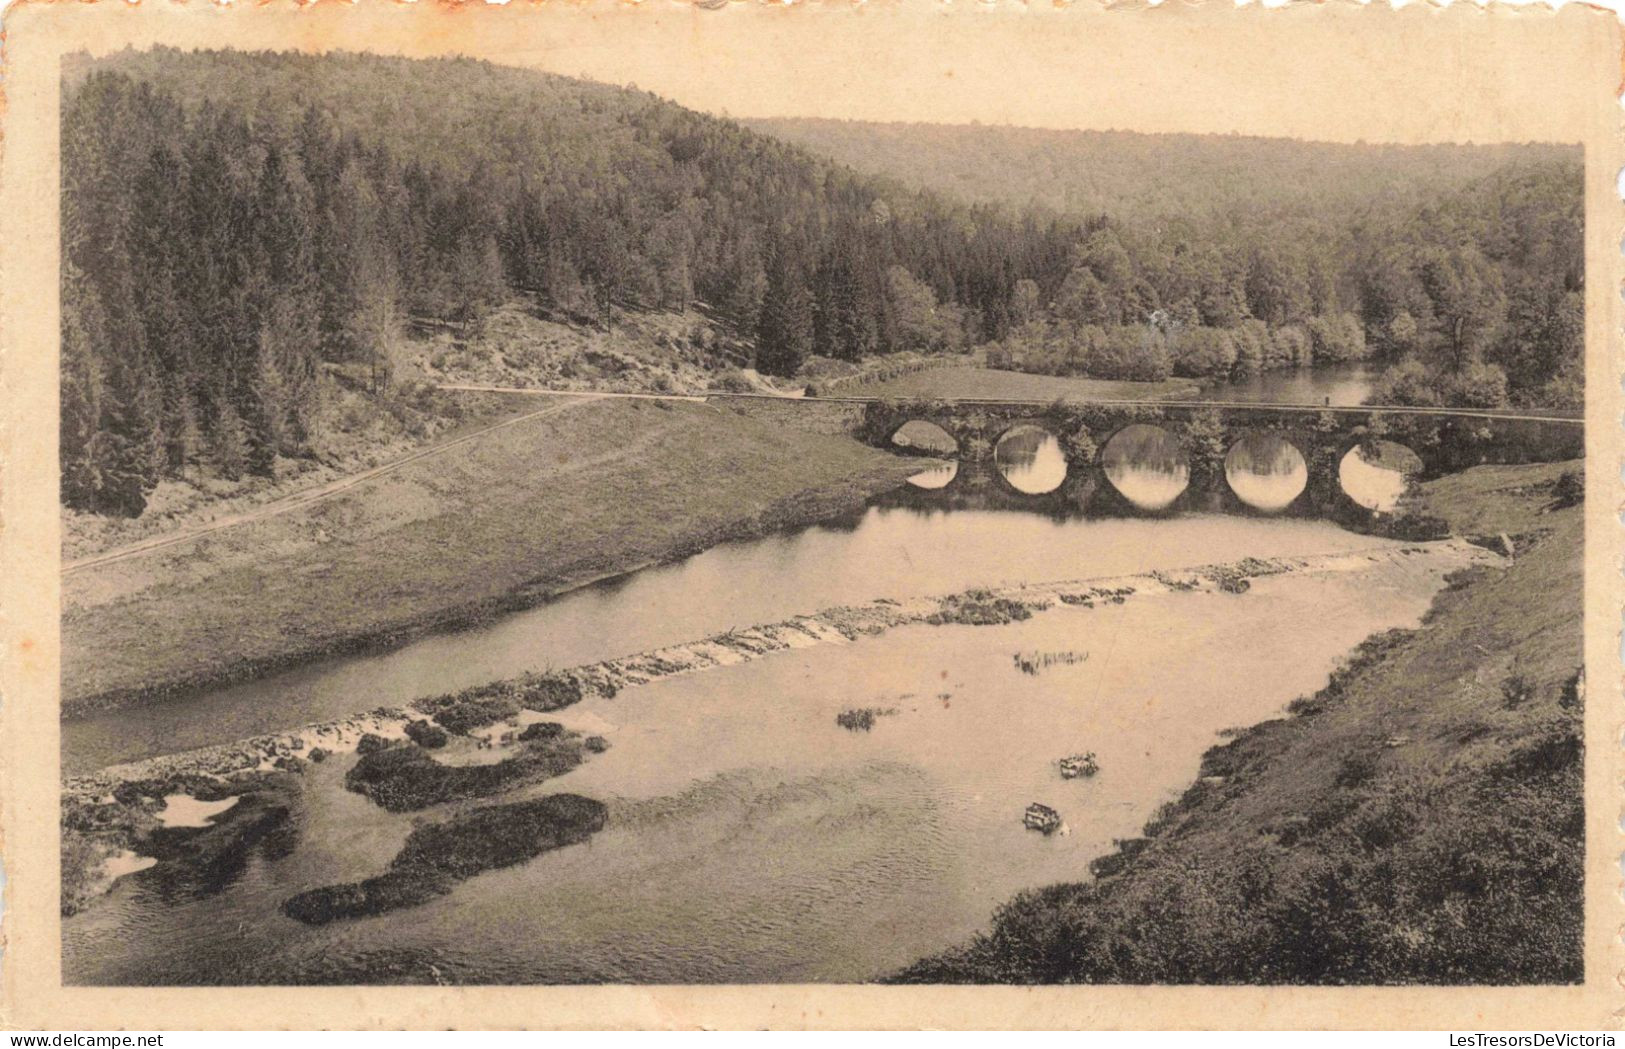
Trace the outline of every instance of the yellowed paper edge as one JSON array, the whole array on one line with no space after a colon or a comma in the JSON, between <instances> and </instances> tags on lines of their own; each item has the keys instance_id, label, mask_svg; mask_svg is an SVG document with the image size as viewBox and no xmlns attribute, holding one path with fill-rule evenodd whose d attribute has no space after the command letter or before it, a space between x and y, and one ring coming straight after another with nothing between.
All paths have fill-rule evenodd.
<instances>
[{"instance_id":1,"label":"yellowed paper edge","mask_svg":"<svg viewBox=\"0 0 1625 1049\"><path fill-rule=\"evenodd\" d=\"M98 2L17 4L6 13L4 151L0 190L0 632L0 814L5 882L0 1026L11 1028L1006 1028L1616 1028L1625 1004L1620 819L1623 772L1620 661L1620 452L1621 206L1621 26L1611 13L1574 4L1559 10L1301 3L1275 10L1167 3L1156 9L1000 4L728 5L719 11L651 0L638 6L600 2L455 7L381 2L245 5ZM410 55L460 53L638 85L735 116L797 111L868 119L981 121L1399 142L1450 140L1584 142L1586 149L1588 511L1585 662L1594 669L1587 706L1587 983L1570 988L1073 988L687 987L179 989L61 987L57 859L58 512L57 507L57 112L59 59L64 52L154 45L363 50Z\"/></svg>"}]
</instances>

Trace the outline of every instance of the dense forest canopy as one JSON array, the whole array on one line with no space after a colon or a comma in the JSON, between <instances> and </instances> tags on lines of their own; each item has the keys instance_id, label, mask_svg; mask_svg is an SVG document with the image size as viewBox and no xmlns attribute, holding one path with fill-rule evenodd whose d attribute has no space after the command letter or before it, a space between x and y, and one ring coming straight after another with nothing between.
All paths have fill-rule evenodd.
<instances>
[{"instance_id":1,"label":"dense forest canopy","mask_svg":"<svg viewBox=\"0 0 1625 1049\"><path fill-rule=\"evenodd\" d=\"M1187 348L1168 363L1178 373L1200 376L1229 361L1241 369L1297 362L1378 356L1400 365L1385 377L1376 399L1389 403L1578 407L1581 394L1583 251L1582 148L1544 144L1450 145L1339 144L1250 137L783 118L746 120L745 125L869 173L973 203L1001 205L1007 212L1104 216L1167 307L1187 323ZM1076 334L1028 330L1009 361L1029 369L1076 372L1078 355L1100 359L1102 346L1133 342L1089 329L1080 348ZM1138 356L1148 374L1161 370L1156 348ZM1322 316L1293 332L1285 320ZM1192 330L1194 325L1226 329L1228 336ZM1362 349L1349 317L1359 322L1367 345ZM1277 329L1272 339L1255 321Z\"/></svg>"},{"instance_id":2,"label":"dense forest canopy","mask_svg":"<svg viewBox=\"0 0 1625 1049\"><path fill-rule=\"evenodd\" d=\"M791 376L813 355L851 360L897 351L958 352L977 346L1008 367L1117 378L1203 377L1380 355L1393 361L1383 395L1426 403L1572 403L1578 396L1582 272L1580 167L1577 151L1532 148L1475 152L1452 147L1423 163L1361 162L1389 173L1360 191L1338 164L1315 169L1316 146L1295 144L1305 176L1273 204L1248 147L1180 174L1175 201L1206 190L1212 200L1178 221L1146 221L1141 186L1153 172L1119 164L1121 192L1098 207L1014 207L1000 200L962 201L843 165L740 125L638 91L474 61L154 49L67 64L63 114L63 500L74 508L135 515L158 480L202 466L226 476L271 472L278 458L309 455L327 385L341 375L387 398L393 365L410 323L430 321L476 330L492 307L514 299L573 323L611 327L625 311L702 309L751 344L763 372ZM1469 173L1428 189L1427 182L1458 158ZM989 161L988 181L1010 176Z\"/></svg>"}]
</instances>

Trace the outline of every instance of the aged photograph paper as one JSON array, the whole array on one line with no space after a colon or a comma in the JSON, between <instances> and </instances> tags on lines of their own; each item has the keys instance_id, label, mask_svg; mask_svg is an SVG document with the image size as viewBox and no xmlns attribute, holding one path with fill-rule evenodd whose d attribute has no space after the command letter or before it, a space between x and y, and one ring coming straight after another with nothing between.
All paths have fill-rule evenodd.
<instances>
[{"instance_id":1,"label":"aged photograph paper","mask_svg":"<svg viewBox=\"0 0 1625 1049\"><path fill-rule=\"evenodd\" d=\"M864 5L214 6L19 4L6 14L2 383L4 1022L19 1027L1614 1027L1621 1002L1619 604L1620 23L1601 10Z\"/></svg>"}]
</instances>

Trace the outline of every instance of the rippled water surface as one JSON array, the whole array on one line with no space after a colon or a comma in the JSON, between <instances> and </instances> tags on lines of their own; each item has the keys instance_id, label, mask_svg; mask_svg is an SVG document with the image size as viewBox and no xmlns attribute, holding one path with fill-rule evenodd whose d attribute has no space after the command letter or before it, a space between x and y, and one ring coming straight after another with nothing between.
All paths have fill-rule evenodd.
<instances>
[{"instance_id":1,"label":"rippled water surface","mask_svg":"<svg viewBox=\"0 0 1625 1049\"><path fill-rule=\"evenodd\" d=\"M1355 548L1371 541L1320 521L1264 522L1237 517L1191 515L1155 523L1115 518L1058 520L1032 513L976 510L933 510L929 496L917 506L874 507L848 521L746 542L725 544L673 565L653 568L469 630L431 636L391 652L323 660L293 671L156 705L63 722L63 766L72 773L353 714L533 671L581 665L854 602L956 592L968 587L1110 575L1263 556ZM1157 465L1134 476L1160 477Z\"/></svg>"},{"instance_id":2,"label":"rippled water surface","mask_svg":"<svg viewBox=\"0 0 1625 1049\"><path fill-rule=\"evenodd\" d=\"M406 699L546 666L578 663L846 602L1002 584L1123 574L1255 557L1346 552L1340 570L1259 578L1248 593L1146 593L1120 605L1058 608L1006 626L914 626L664 680L560 711L564 724L608 738L611 749L538 790L577 792L608 804L609 826L588 842L473 878L424 906L313 929L280 915L280 901L299 891L383 872L416 820L448 817L449 809L393 815L341 787L349 755L310 768L297 818L298 847L280 859L257 858L219 895L172 905L159 900L148 871L122 877L110 896L65 923L65 973L71 983L381 981L553 982L855 981L871 979L972 935L1015 891L1087 875L1087 865L1187 786L1220 729L1270 718L1295 696L1319 688L1338 661L1370 632L1416 622L1453 562L1448 550L1393 557L1396 546L1306 520L1231 517L1059 520L1025 512L872 509L852 523L726 547L475 630L432 639L385 656L343 660L198 699L189 719L160 709L142 713L123 741L104 728L106 753L243 735L235 726L275 716L275 727ZM1067 831L1048 837L1023 829L1021 812L1036 800L1059 809ZM1082 750L1098 754L1099 776L1064 782L1054 762ZM863 706L884 712L867 732L840 728L835 715ZM1022 655L1059 657L1030 674L1016 664Z\"/></svg>"}]
</instances>

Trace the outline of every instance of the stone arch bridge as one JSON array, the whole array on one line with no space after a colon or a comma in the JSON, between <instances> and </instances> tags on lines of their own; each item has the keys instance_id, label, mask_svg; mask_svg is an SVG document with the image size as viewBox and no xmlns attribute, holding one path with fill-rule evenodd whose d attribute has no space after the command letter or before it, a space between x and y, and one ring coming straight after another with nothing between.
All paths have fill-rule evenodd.
<instances>
[{"instance_id":1,"label":"stone arch bridge","mask_svg":"<svg viewBox=\"0 0 1625 1049\"><path fill-rule=\"evenodd\" d=\"M942 428L958 446L952 454L918 450L913 453L958 460L966 484L998 476L992 465L993 451L1005 434L1032 425L1055 436L1068 461L1068 479L1056 493L1019 498L1082 503L1113 496L1111 484L1102 484L1103 454L1112 437L1133 424L1161 427L1177 441L1189 472L1189 485L1170 509L1245 510L1226 479L1225 458L1238 442L1253 434L1274 434L1296 448L1309 472L1304 490L1283 512L1348 520L1372 516L1344 493L1337 474L1343 459L1353 447L1380 439L1408 447L1421 460L1420 480L1487 463L1509 464L1577 459L1585 453L1583 421L1554 413L1384 407L1338 407L1174 401L1056 401L808 399L721 397L739 410L795 425L812 425L827 432L845 432L875 446L899 452L892 439L905 424L918 420ZM1114 508L1134 512L1127 504Z\"/></svg>"}]
</instances>

